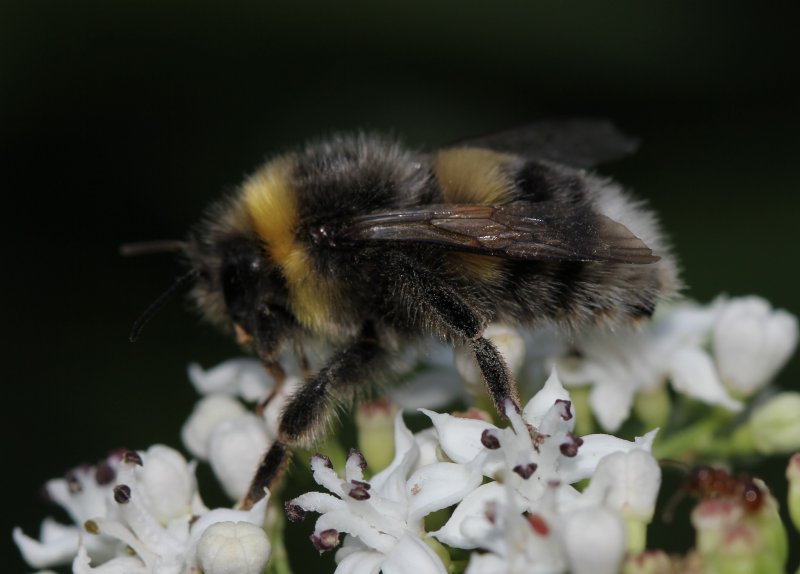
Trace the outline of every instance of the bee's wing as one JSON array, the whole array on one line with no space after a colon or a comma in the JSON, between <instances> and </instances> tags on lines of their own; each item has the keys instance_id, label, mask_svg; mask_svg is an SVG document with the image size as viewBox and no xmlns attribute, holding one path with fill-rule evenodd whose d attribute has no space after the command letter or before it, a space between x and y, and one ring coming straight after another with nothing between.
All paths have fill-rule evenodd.
<instances>
[{"instance_id":1,"label":"bee's wing","mask_svg":"<svg viewBox=\"0 0 800 574\"><path fill-rule=\"evenodd\" d=\"M659 260L646 245L623 225L603 215L583 210L567 214L560 213L552 205L515 202L506 205L444 204L387 210L356 217L340 230L340 238L347 242L395 242L439 245L454 250L522 260L580 261L605 261L636 264L647 264Z\"/></svg>"},{"instance_id":2,"label":"bee's wing","mask_svg":"<svg viewBox=\"0 0 800 574\"><path fill-rule=\"evenodd\" d=\"M584 168L625 157L635 152L639 145L638 140L623 133L608 120L585 118L574 118L570 119L547 119L509 130L459 141L455 146L482 147L512 153L529 158L550 160L567 165Z\"/></svg>"}]
</instances>

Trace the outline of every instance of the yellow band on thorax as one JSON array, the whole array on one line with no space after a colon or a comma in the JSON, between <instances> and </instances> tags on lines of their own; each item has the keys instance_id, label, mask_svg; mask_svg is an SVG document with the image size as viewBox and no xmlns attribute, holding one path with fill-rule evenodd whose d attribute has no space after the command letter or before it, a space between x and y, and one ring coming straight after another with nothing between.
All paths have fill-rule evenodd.
<instances>
[{"instance_id":1,"label":"yellow band on thorax","mask_svg":"<svg viewBox=\"0 0 800 574\"><path fill-rule=\"evenodd\" d=\"M328 278L321 277L314 271L306 245L297 240L296 234L299 221L296 191L291 182L292 161L290 157L283 157L269 163L246 181L243 188L243 199L255 230L265 243L270 257L281 269L289 291L289 300L292 311L299 322L311 330L324 333L332 330L332 314L335 309L337 291Z\"/></svg>"}]
</instances>

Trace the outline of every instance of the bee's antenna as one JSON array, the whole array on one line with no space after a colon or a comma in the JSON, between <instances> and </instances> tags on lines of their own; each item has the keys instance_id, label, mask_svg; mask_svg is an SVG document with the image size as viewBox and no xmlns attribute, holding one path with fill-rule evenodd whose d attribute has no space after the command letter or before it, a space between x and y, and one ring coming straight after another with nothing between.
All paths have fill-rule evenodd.
<instances>
[{"instance_id":1,"label":"bee's antenna","mask_svg":"<svg viewBox=\"0 0 800 574\"><path fill-rule=\"evenodd\" d=\"M183 289L199 275L198 269L193 269L185 274L177 278L170 287L161 294L156 300L152 302L136 320L132 326L129 338L130 342L135 342L138 338L144 325L172 298Z\"/></svg>"},{"instance_id":2,"label":"bee's antenna","mask_svg":"<svg viewBox=\"0 0 800 574\"><path fill-rule=\"evenodd\" d=\"M135 256L162 253L170 253L179 252L185 250L186 242L179 240L155 240L153 241L147 241L127 243L121 245L119 251L122 256Z\"/></svg>"}]
</instances>

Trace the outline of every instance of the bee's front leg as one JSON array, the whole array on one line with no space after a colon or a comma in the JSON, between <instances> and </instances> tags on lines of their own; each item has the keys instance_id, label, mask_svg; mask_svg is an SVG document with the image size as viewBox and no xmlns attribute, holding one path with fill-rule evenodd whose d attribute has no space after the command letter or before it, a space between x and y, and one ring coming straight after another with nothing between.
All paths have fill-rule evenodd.
<instances>
[{"instance_id":1,"label":"bee's front leg","mask_svg":"<svg viewBox=\"0 0 800 574\"><path fill-rule=\"evenodd\" d=\"M291 398L281 414L277 438L264 456L252 480L247 493L241 504L242 508L249 509L264 496L264 489L272 485L282 474L289 462L290 447L311 444L315 435L324 432L336 402L350 400L354 390L377 379L387 367L388 354L380 344L373 327L367 324L357 339L333 355L325 366L305 383Z\"/></svg>"}]
</instances>

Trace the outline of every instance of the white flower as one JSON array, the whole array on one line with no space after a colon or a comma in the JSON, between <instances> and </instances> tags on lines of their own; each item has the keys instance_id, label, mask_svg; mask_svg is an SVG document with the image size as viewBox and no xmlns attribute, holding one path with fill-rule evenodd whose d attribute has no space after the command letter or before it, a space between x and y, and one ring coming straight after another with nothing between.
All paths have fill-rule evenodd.
<instances>
[{"instance_id":1,"label":"white flower","mask_svg":"<svg viewBox=\"0 0 800 574\"><path fill-rule=\"evenodd\" d=\"M333 494L315 492L303 494L286 504L289 519L300 521L308 511L320 513L312 538L315 547L322 552L338 546L340 533L347 533L343 546L337 553L337 574L378 571L415 574L445 572L444 565L435 553L423 540L422 518L431 512L448 506L459 500L480 484L481 474L454 463L433 463L412 471L419 457L419 448L399 413L395 423L395 456L391 464L369 481L364 480L363 471L366 464L361 454L354 450L348 455L344 480L337 476L328 459L320 454L313 457L311 463L314 479Z\"/></svg>"},{"instance_id":2,"label":"white flower","mask_svg":"<svg viewBox=\"0 0 800 574\"><path fill-rule=\"evenodd\" d=\"M600 461L590 483L585 489L574 507L581 508L588 506L603 506L625 520L628 551L633 555L638 554L645 550L646 542L646 528L652 519L661 482L661 470L656 460L651 453L643 449L637 448L627 452L616 452L605 456Z\"/></svg>"},{"instance_id":3,"label":"white flower","mask_svg":"<svg viewBox=\"0 0 800 574\"><path fill-rule=\"evenodd\" d=\"M494 574L500 572L511 574L558 574L567 571L577 574L611 574L618 572L625 553L625 529L619 514L598 505L586 506L565 513L556 502L556 486L551 487L550 494L541 500L537 511L523 515L518 496L506 486L493 483L496 496L483 502L483 517L476 516L464 521L461 527L463 534L473 548L479 547L490 551L485 554L473 553L466 574Z\"/></svg>"},{"instance_id":4,"label":"white flower","mask_svg":"<svg viewBox=\"0 0 800 574\"><path fill-rule=\"evenodd\" d=\"M274 389L274 382L257 360L244 358L228 360L204 372L196 363L189 366L189 375L199 393L211 393L198 403L182 429L182 435L187 448L198 458L208 461L227 494L233 499L239 499L246 493L253 475L259 464L261 457L271 442L277 437L280 415L286 403L293 393L303 382L299 377L288 376L278 389ZM256 415L246 410L237 398L247 401L262 400Z\"/></svg>"},{"instance_id":5,"label":"white flower","mask_svg":"<svg viewBox=\"0 0 800 574\"><path fill-rule=\"evenodd\" d=\"M654 432L632 442L605 435L589 435L581 438L573 435L574 419L570 398L554 371L542 390L530 400L520 415L511 408L506 409L512 427L502 429L481 420L465 419L424 411L432 420L439 436L441 448L450 459L470 469L479 469L483 475L501 480L513 489L523 510L539 513L545 500L553 507L567 507L581 496L570 484L591 477L603 457L613 452L627 452L637 449L649 450L654 436ZM441 541L452 546L468 549L479 545L475 537L464 532L464 525L484 518L487 501L496 500L499 490L497 483L490 482L479 487L464 498L443 528L433 534Z\"/></svg>"},{"instance_id":6,"label":"white flower","mask_svg":"<svg viewBox=\"0 0 800 574\"><path fill-rule=\"evenodd\" d=\"M767 301L759 297L751 296L732 299L726 303L721 316L714 329L713 349L718 368L723 381L730 390L739 396L749 396L756 392L772 378L786 362L796 347L798 339L798 326L796 317L783 310L773 310Z\"/></svg>"},{"instance_id":7,"label":"white flower","mask_svg":"<svg viewBox=\"0 0 800 574\"><path fill-rule=\"evenodd\" d=\"M496 491L495 496L483 504L483 516L469 519L463 523L463 533L472 548L480 547L489 551L484 554L473 552L465 574L559 574L565 571L568 563L560 540L550 520L538 513L524 516L514 494L497 483L492 483Z\"/></svg>"},{"instance_id":8,"label":"white flower","mask_svg":"<svg viewBox=\"0 0 800 574\"><path fill-rule=\"evenodd\" d=\"M196 566L198 543L208 527L218 522L246 522L260 526L264 523L267 497L263 499L249 511L238 511L226 509L206 510L193 489L187 490L185 484L194 484L192 465L175 463L179 453L158 445L141 454L129 452L120 465L112 496L113 501L104 515L95 517L86 522L85 527L90 534L102 534L120 541L134 555L124 552L94 568L82 544L73 564L75 574L112 573L182 574L190 571ZM192 501L191 507L180 505L185 511L163 521L165 509L177 506L166 501L167 489L172 486L175 497L183 502L187 498ZM176 475L164 481L159 467L164 464L163 459L169 459ZM150 475L146 469L152 462L155 468ZM266 541L266 553L270 552Z\"/></svg>"},{"instance_id":9,"label":"white flower","mask_svg":"<svg viewBox=\"0 0 800 574\"><path fill-rule=\"evenodd\" d=\"M121 453L110 456L96 466L79 467L69 472L65 479L54 479L47 482L45 489L51 499L65 509L74 524L70 525L63 525L50 518L46 518L41 524L40 541L25 535L18 527L13 530L13 538L24 558L29 565L36 568L42 568L67 564L72 561L78 550L83 524L86 520L106 513L109 495L112 489ZM116 553L117 545L114 539L104 537L93 537L87 541L87 552L97 560L106 560Z\"/></svg>"},{"instance_id":10,"label":"white flower","mask_svg":"<svg viewBox=\"0 0 800 574\"><path fill-rule=\"evenodd\" d=\"M648 523L652 518L661 481L661 470L656 460L651 453L643 449L635 448L627 452L615 452L607 455L601 459L589 485L583 492L582 500L589 500L620 512L624 516Z\"/></svg>"},{"instance_id":11,"label":"white flower","mask_svg":"<svg viewBox=\"0 0 800 574\"><path fill-rule=\"evenodd\" d=\"M740 410L743 406L728 394L719 378L712 357L703 349L722 310L722 302L717 302L707 307L685 304L673 307L640 328L621 328L613 333L595 330L579 335L573 345L581 357L567 356L559 358L557 362L562 380L569 386L592 385L589 399L593 411L603 428L614 431L628 418L636 391L655 389L669 379L676 390L698 400L732 410Z\"/></svg>"},{"instance_id":12,"label":"white flower","mask_svg":"<svg viewBox=\"0 0 800 574\"><path fill-rule=\"evenodd\" d=\"M261 574L267 565L270 555L271 547L263 528L247 522L231 522L225 521L213 524L207 528L200 538L197 548L197 561L204 574Z\"/></svg>"}]
</instances>

